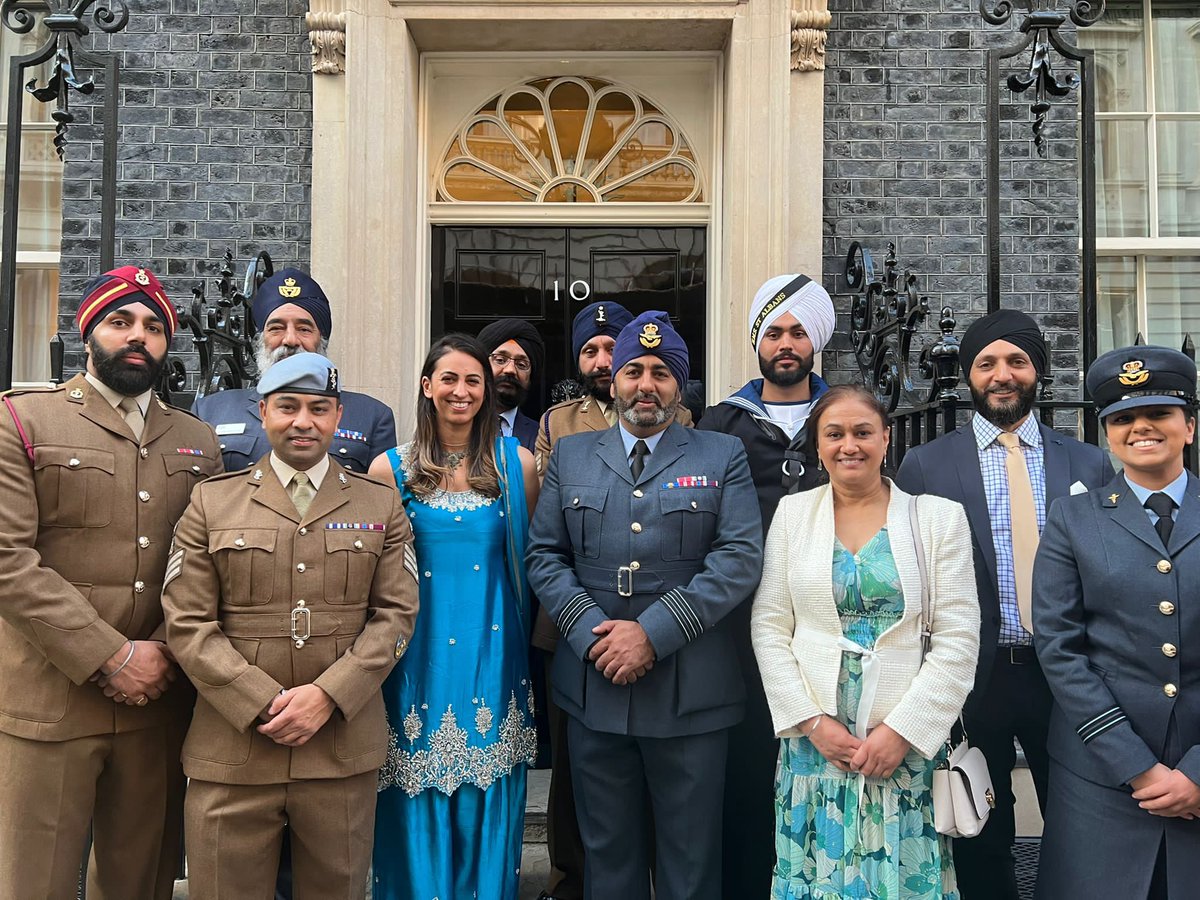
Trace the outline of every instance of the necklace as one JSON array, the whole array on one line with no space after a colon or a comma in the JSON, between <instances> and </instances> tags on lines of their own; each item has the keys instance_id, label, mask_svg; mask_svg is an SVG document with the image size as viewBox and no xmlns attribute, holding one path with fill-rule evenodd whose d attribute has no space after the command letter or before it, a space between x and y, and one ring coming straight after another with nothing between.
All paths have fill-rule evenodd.
<instances>
[{"instance_id":1,"label":"necklace","mask_svg":"<svg viewBox=\"0 0 1200 900\"><path fill-rule=\"evenodd\" d=\"M456 451L447 451L443 446L443 452L445 456L445 461L451 472L457 469L460 464L467 457L467 448L465 447Z\"/></svg>"}]
</instances>

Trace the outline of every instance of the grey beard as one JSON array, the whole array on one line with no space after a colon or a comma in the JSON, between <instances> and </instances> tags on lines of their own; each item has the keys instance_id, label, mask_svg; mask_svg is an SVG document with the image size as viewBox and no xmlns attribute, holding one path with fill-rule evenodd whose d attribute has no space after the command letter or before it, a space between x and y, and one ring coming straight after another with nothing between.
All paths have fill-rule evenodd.
<instances>
[{"instance_id":1,"label":"grey beard","mask_svg":"<svg viewBox=\"0 0 1200 900\"><path fill-rule=\"evenodd\" d=\"M274 363L302 351L302 348L281 345L272 351L266 348L263 335L259 333L253 338L253 346L257 371L260 378L265 374ZM328 339L322 337L315 352L321 355L327 355Z\"/></svg>"},{"instance_id":2,"label":"grey beard","mask_svg":"<svg viewBox=\"0 0 1200 900\"><path fill-rule=\"evenodd\" d=\"M666 405L660 406L648 417L651 421L646 421L647 415L643 413L639 413L632 404L626 404L619 395L613 401L618 414L627 424L637 427L653 427L669 422L675 417L679 403L678 393L675 399Z\"/></svg>"}]
</instances>

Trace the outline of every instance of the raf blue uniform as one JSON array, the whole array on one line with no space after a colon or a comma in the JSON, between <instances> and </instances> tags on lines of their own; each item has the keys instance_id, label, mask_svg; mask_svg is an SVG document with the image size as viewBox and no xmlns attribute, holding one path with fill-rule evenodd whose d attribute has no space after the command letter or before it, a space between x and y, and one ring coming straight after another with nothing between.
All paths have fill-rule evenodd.
<instances>
[{"instance_id":1,"label":"raf blue uniform","mask_svg":"<svg viewBox=\"0 0 1200 900\"><path fill-rule=\"evenodd\" d=\"M657 852L655 890L659 900L720 898L721 812L727 729L743 717L745 691L733 638L721 620L752 594L761 575L762 533L757 499L744 448L738 438L671 425L663 432L635 482L620 428L565 437L555 445L530 532L528 563L530 583L563 635L550 672L554 699L570 716L571 765L580 825L587 851L586 880L588 897L639 900L649 897L646 800L649 793ZM595 626L608 619L638 620L656 651L653 668L630 686L613 685L587 658Z\"/></svg>"},{"instance_id":2,"label":"raf blue uniform","mask_svg":"<svg viewBox=\"0 0 1200 900\"><path fill-rule=\"evenodd\" d=\"M243 389L223 391L197 399L193 406L193 413L213 426L218 436L226 471L238 471L255 463L271 449L263 428L259 410L260 396L256 390ZM392 410L380 401L364 394L346 391L341 394L343 415L329 451L330 456L352 471L365 475L373 458L396 446L396 426Z\"/></svg>"},{"instance_id":3,"label":"raf blue uniform","mask_svg":"<svg viewBox=\"0 0 1200 900\"><path fill-rule=\"evenodd\" d=\"M1037 898L1046 900L1075 896L1132 900L1194 897L1200 880L1200 821L1153 815L1140 808L1128 783L1160 762L1200 785L1200 546L1200 479L1186 471L1161 490L1177 504L1165 545L1144 502L1153 492L1119 474L1104 487L1057 501L1051 509L1038 550L1033 579L1033 624L1038 657L1054 696L1048 743L1051 765ZM1103 417L1139 406L1183 405L1186 416L1194 416L1196 369L1180 352L1148 345L1112 351L1096 360L1086 381Z\"/></svg>"}]
</instances>

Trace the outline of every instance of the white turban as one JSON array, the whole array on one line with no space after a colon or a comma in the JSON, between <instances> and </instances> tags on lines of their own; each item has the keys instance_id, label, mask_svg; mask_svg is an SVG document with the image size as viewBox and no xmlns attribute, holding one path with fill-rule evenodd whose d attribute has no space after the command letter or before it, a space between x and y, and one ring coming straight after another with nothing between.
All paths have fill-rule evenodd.
<instances>
[{"instance_id":1,"label":"white turban","mask_svg":"<svg viewBox=\"0 0 1200 900\"><path fill-rule=\"evenodd\" d=\"M836 317L830 296L820 284L801 274L788 274L774 277L765 282L755 295L749 315L749 327L751 340L757 354L763 335L776 320L786 313L791 313L804 328L816 353L820 353L831 339L836 323Z\"/></svg>"}]
</instances>

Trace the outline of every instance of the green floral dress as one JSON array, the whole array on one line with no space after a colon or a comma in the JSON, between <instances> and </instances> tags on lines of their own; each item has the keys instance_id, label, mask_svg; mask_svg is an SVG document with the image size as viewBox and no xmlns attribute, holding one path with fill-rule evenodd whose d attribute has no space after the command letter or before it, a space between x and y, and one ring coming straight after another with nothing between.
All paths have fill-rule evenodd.
<instances>
[{"instance_id":1,"label":"green floral dress","mask_svg":"<svg viewBox=\"0 0 1200 900\"><path fill-rule=\"evenodd\" d=\"M806 737L783 739L776 779L776 864L772 887L773 900L959 900L949 841L937 834L933 821L932 776L936 764L911 749L889 779L866 778L839 770L827 762ZM845 637L870 650L879 636L901 619L905 602L887 534L884 527L855 555L836 542L833 557L834 597ZM854 732L862 685L862 656L843 651L837 694L837 719Z\"/></svg>"}]
</instances>

